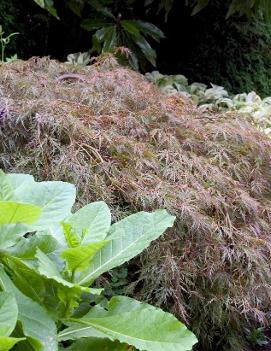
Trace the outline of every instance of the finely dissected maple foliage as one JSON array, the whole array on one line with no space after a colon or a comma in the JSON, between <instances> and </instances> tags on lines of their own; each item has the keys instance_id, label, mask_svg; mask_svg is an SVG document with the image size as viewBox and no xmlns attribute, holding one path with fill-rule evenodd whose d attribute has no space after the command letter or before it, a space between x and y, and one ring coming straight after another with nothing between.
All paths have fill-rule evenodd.
<instances>
[{"instance_id":1,"label":"finely dissected maple foliage","mask_svg":"<svg viewBox=\"0 0 271 351\"><path fill-rule=\"evenodd\" d=\"M130 286L140 298L169 308L187 322L207 349L218 343L221 349L233 350L241 346L234 343L242 342L243 328L265 320L265 314L270 308L269 292L271 287L270 255L271 245L270 233L271 225L271 169L270 165L271 145L270 139L258 131L236 113L224 115L201 112L189 102L178 96L169 97L138 73L119 67L112 56L103 56L92 66L84 67L61 64L46 58L40 59L34 58L26 62L18 61L0 67L0 166L7 171L23 171L37 175L41 179L59 179L74 182L79 190L79 206L98 199L105 200L113 210L114 219L120 219L128 213L165 207L177 217L175 227L162 239L158 241L135 262L140 268L140 274L131 278L135 280Z\"/></svg>"}]
</instances>

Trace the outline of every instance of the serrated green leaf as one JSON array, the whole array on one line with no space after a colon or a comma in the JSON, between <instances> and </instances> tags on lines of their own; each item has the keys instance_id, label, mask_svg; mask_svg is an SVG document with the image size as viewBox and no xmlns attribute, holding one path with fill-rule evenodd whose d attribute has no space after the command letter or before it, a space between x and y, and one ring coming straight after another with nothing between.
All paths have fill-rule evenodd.
<instances>
[{"instance_id":1,"label":"serrated green leaf","mask_svg":"<svg viewBox=\"0 0 271 351\"><path fill-rule=\"evenodd\" d=\"M5 292L0 292L0 336L9 336L12 332L14 329L16 325L18 314L18 310L17 303L15 298L12 294Z\"/></svg>"},{"instance_id":2,"label":"serrated green leaf","mask_svg":"<svg viewBox=\"0 0 271 351\"><path fill-rule=\"evenodd\" d=\"M78 338L82 338L82 333L86 336L88 329L91 337L95 330L112 340L118 340L133 346L140 350L155 351L184 351L191 350L193 346L197 341L196 337L180 322L172 315L150 305L122 296L115 296L110 301L107 310L97 306L90 310L85 316L80 319L74 319L72 318L68 320L70 327L61 332L59 337L68 336L69 331L74 338L77 334L75 328L78 328Z\"/></svg>"},{"instance_id":3,"label":"serrated green leaf","mask_svg":"<svg viewBox=\"0 0 271 351\"><path fill-rule=\"evenodd\" d=\"M112 225L107 240L110 240L95 256L90 266L86 271L82 272L80 276L76 278L76 282L80 285L87 285L103 273L129 260L137 255L147 247L152 241L156 239L169 227L173 225L175 217L168 214L167 210L158 210L152 213L140 212L132 215Z\"/></svg>"},{"instance_id":4,"label":"serrated green leaf","mask_svg":"<svg viewBox=\"0 0 271 351\"><path fill-rule=\"evenodd\" d=\"M18 338L10 337L0 336L0 351L7 351L11 350L14 346L14 345L23 340L25 340L25 338Z\"/></svg>"},{"instance_id":5,"label":"serrated green leaf","mask_svg":"<svg viewBox=\"0 0 271 351\"><path fill-rule=\"evenodd\" d=\"M18 308L18 321L21 323L24 334L25 335L35 351L42 351L44 350L57 351L56 327L54 322L49 316L44 308L37 303L32 300L21 293L15 286L5 272L3 267L0 267L0 285L3 291L14 294L17 302Z\"/></svg>"},{"instance_id":6,"label":"serrated green leaf","mask_svg":"<svg viewBox=\"0 0 271 351\"><path fill-rule=\"evenodd\" d=\"M10 201L0 201L0 224L15 224L19 223L28 224L32 224L36 222L40 216L41 214L41 209L38 207L34 205L27 203L22 203Z\"/></svg>"},{"instance_id":7,"label":"serrated green leaf","mask_svg":"<svg viewBox=\"0 0 271 351\"><path fill-rule=\"evenodd\" d=\"M66 260L67 268L70 272L77 272L81 271L85 269L89 266L91 261L95 255L107 242L108 241L101 241L99 242L91 243L87 245L82 245L78 247L74 248L69 248L62 251L61 256Z\"/></svg>"},{"instance_id":8,"label":"serrated green leaf","mask_svg":"<svg viewBox=\"0 0 271 351\"><path fill-rule=\"evenodd\" d=\"M97 202L91 203L83 207L69 217L65 222L66 223L72 225L72 232L82 237L83 232L85 231L81 242L82 246L92 242L98 241L102 241L106 236L110 228L111 220L111 216L110 211L108 207L104 201Z\"/></svg>"}]
</instances>

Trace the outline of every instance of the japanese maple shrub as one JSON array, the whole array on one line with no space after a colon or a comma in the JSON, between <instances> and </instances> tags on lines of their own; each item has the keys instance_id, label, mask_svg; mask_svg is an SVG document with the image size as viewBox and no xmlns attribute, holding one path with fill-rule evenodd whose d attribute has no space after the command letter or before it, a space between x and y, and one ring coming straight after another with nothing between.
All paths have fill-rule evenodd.
<instances>
[{"instance_id":1,"label":"japanese maple shrub","mask_svg":"<svg viewBox=\"0 0 271 351\"><path fill-rule=\"evenodd\" d=\"M1 171L0 176L0 289L0 350L33 350L37 351L78 350L125 350L128 346L139 350L156 351L181 351L190 350L197 340L195 336L180 322L172 315L152 306L124 296L114 296L109 302L104 296L102 290L90 287L97 277L137 255L168 228L172 226L175 218L162 209L151 213L141 212L131 215L112 225L110 211L106 204L100 201L89 204L74 213L70 212L75 201L75 188L72 184L57 181L37 182L28 174L5 174Z\"/></svg>"}]
</instances>

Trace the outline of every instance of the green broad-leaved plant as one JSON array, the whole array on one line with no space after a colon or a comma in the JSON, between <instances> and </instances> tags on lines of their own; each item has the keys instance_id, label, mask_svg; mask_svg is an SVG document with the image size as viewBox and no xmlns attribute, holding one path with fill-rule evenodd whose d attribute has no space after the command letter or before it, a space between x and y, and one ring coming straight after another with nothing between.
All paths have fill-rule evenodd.
<instances>
[{"instance_id":1,"label":"green broad-leaved plant","mask_svg":"<svg viewBox=\"0 0 271 351\"><path fill-rule=\"evenodd\" d=\"M61 3L77 17L81 18L81 28L90 32L92 36L92 46L88 53L77 53L68 55L68 63L85 65L90 62L90 58L89 54L95 53L96 54L109 53L107 52L115 53L122 64L127 64L136 69L149 63L156 67L156 52L151 43L158 42L165 37L164 33L156 26L152 23L132 18L127 18L118 11L114 11L114 2L109 1L85 0L62 0ZM58 16L55 4L56 2L52 0L32 0L57 18ZM130 7L133 1L129 4L127 3L124 8ZM84 18L83 14L88 14L88 18Z\"/></svg>"},{"instance_id":2,"label":"green broad-leaved plant","mask_svg":"<svg viewBox=\"0 0 271 351\"><path fill-rule=\"evenodd\" d=\"M106 19L87 19L83 20L81 25L83 29L94 33L92 37L92 47L90 52L95 52L99 54L107 52L116 52L117 48L125 47L130 49L130 52L120 57L122 63L128 62L132 68L138 69L140 62L148 61L151 65L156 66L156 52L152 47L148 39L158 42L165 37L164 33L157 27L153 24L149 22L138 20L130 20L124 19L120 16L116 17L111 12L106 14ZM126 55L128 57L123 61Z\"/></svg>"},{"instance_id":3,"label":"green broad-leaved plant","mask_svg":"<svg viewBox=\"0 0 271 351\"><path fill-rule=\"evenodd\" d=\"M100 201L89 204L76 212L72 212L76 194L75 187L71 184L57 181L47 182L36 182L32 176L24 174L6 174L0 171L0 351L16 350L21 351L55 351L59 350L76 351L88 350L99 351L105 350L120 351L129 349L152 351L180 351L191 350L197 339L186 327L172 315L150 305L124 296L114 296L108 301L103 294L103 290L91 287L97 277L136 256L169 228L173 225L175 218L162 209L151 213L141 212L131 215L112 225L110 211L104 202Z\"/></svg>"}]
</instances>

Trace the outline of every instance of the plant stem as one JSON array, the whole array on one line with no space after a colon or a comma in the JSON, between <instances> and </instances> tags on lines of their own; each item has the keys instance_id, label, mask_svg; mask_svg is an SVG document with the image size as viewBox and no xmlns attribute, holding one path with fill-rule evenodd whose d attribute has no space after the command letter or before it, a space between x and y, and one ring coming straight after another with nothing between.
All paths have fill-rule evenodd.
<instances>
[{"instance_id":1,"label":"plant stem","mask_svg":"<svg viewBox=\"0 0 271 351\"><path fill-rule=\"evenodd\" d=\"M75 275L75 270L73 270L71 276L71 282L74 283Z\"/></svg>"}]
</instances>

